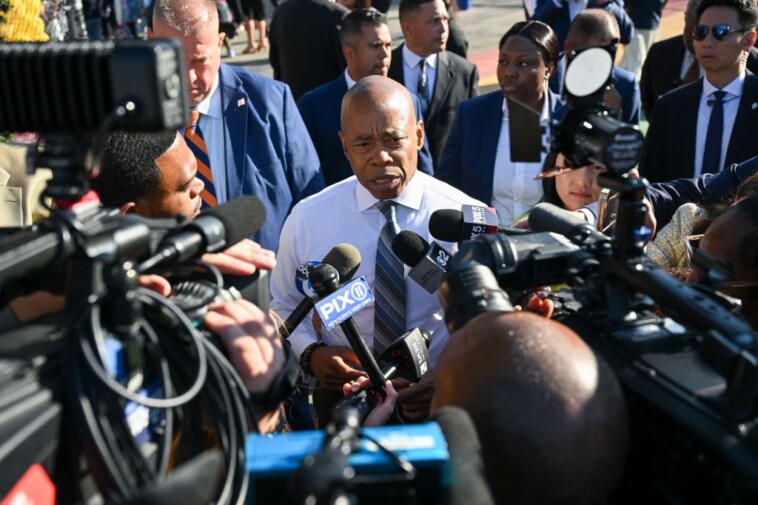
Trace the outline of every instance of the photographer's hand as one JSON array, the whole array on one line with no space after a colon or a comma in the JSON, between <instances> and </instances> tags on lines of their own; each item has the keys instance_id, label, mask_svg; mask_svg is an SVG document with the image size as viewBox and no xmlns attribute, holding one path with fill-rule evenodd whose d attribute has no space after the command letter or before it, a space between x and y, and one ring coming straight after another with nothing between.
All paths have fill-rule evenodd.
<instances>
[{"instance_id":1,"label":"photographer's hand","mask_svg":"<svg viewBox=\"0 0 758 505\"><path fill-rule=\"evenodd\" d=\"M329 389L340 390L345 383L367 376L365 372L357 368L360 362L351 347L345 346L328 345L328 346L317 347L313 352L311 358L311 369L321 385Z\"/></svg>"},{"instance_id":2,"label":"photographer's hand","mask_svg":"<svg viewBox=\"0 0 758 505\"><path fill-rule=\"evenodd\" d=\"M271 270L276 266L275 252L263 248L254 241L248 239L244 239L220 253L208 253L202 256L202 261L218 268L222 274L242 276L246 276L254 274L257 270Z\"/></svg>"},{"instance_id":3,"label":"photographer's hand","mask_svg":"<svg viewBox=\"0 0 758 505\"><path fill-rule=\"evenodd\" d=\"M393 385L398 391L398 396L397 400L401 407L403 415L409 420L419 422L428 417L432 398L434 393L434 371L430 370L417 383L413 383L404 379L393 379Z\"/></svg>"},{"instance_id":4,"label":"photographer's hand","mask_svg":"<svg viewBox=\"0 0 758 505\"><path fill-rule=\"evenodd\" d=\"M254 393L261 393L267 391L285 363L285 356L282 343L270 318L258 307L246 300L238 300L210 306L205 319L205 326L220 338L229 351L230 360L249 390ZM275 428L279 413L279 409L258 417L260 433L270 432Z\"/></svg>"},{"instance_id":5,"label":"photographer's hand","mask_svg":"<svg viewBox=\"0 0 758 505\"><path fill-rule=\"evenodd\" d=\"M385 383L386 398L382 399L380 395L376 394L375 397L376 406L370 413L362 425L367 427L384 425L393 414L397 399L398 394L393 386L391 381L388 379ZM366 377L360 377L359 379L350 382L343 385L343 394L347 395L351 393L356 393L363 389L368 389L372 387L371 381Z\"/></svg>"}]
</instances>

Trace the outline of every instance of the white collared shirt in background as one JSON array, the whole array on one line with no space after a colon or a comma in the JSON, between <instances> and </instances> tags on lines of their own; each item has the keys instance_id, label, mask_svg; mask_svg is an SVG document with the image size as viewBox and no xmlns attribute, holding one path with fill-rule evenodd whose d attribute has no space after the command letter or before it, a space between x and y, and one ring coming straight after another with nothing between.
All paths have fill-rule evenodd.
<instances>
[{"instance_id":1,"label":"white collared shirt in background","mask_svg":"<svg viewBox=\"0 0 758 505\"><path fill-rule=\"evenodd\" d=\"M493 178L492 205L496 208L500 226L509 226L525 213L543 197L542 182L534 179L542 170L546 152L541 153L541 161L537 163L511 162L510 125L508 117L507 101L503 99L502 111L503 115L497 148ZM545 122L549 119L550 109L548 92L546 92L540 118L540 122Z\"/></svg>"},{"instance_id":2,"label":"white collared shirt in background","mask_svg":"<svg viewBox=\"0 0 758 505\"><path fill-rule=\"evenodd\" d=\"M726 92L723 105L724 119L721 150L719 168L723 169L731 135L738 110L745 79L745 74L744 70L737 78L722 89ZM699 177L702 173L702 166L708 127L713 106L707 104L709 100L714 100L713 93L718 90L705 76L703 80L703 89L699 104L696 133L694 177Z\"/></svg>"},{"instance_id":3,"label":"white collared shirt in background","mask_svg":"<svg viewBox=\"0 0 758 505\"><path fill-rule=\"evenodd\" d=\"M418 84L420 68L419 63L424 58L412 52L405 43L402 47L404 79L404 84L409 91L414 94L418 94ZM427 65L426 69L427 79L428 99L431 103L436 79L436 71L438 54L434 54L426 57Z\"/></svg>"}]
</instances>

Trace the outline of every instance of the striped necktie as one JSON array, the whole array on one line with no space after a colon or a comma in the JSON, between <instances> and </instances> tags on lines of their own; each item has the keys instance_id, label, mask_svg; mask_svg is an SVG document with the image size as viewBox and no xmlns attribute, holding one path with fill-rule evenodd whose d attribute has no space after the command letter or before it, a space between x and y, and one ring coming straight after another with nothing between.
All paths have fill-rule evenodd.
<instances>
[{"instance_id":1,"label":"striped necktie","mask_svg":"<svg viewBox=\"0 0 758 505\"><path fill-rule=\"evenodd\" d=\"M426 113L429 105L428 78L427 77L426 70L427 62L425 58L419 61L419 77L417 83L417 95L420 103L422 115Z\"/></svg>"},{"instance_id":2,"label":"striped necktie","mask_svg":"<svg viewBox=\"0 0 758 505\"><path fill-rule=\"evenodd\" d=\"M204 188L201 192L202 206L203 209L216 206L217 202L210 161L203 135L198 123L200 113L193 110L191 113L191 125L185 129L185 139L190 149L196 157L198 169L197 176L204 184Z\"/></svg>"},{"instance_id":3,"label":"striped necktie","mask_svg":"<svg viewBox=\"0 0 758 505\"><path fill-rule=\"evenodd\" d=\"M405 318L406 299L403 263L391 251L391 243L400 230L396 217L396 203L392 201L382 201L377 203L377 207L384 215L387 221L380 233L377 250L375 270L375 300L374 337L374 353L379 356L391 343L405 332Z\"/></svg>"}]
</instances>

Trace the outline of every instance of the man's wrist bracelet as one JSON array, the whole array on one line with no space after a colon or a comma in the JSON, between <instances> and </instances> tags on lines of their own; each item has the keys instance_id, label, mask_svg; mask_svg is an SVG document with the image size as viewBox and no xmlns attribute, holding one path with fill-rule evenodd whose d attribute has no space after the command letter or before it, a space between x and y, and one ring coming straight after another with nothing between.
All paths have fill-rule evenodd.
<instances>
[{"instance_id":1,"label":"man's wrist bracelet","mask_svg":"<svg viewBox=\"0 0 758 505\"><path fill-rule=\"evenodd\" d=\"M300 367L303 372L308 375L314 375L311 367L312 361L312 354L315 349L319 347L326 346L325 342L316 342L311 344L305 348L300 357Z\"/></svg>"}]
</instances>

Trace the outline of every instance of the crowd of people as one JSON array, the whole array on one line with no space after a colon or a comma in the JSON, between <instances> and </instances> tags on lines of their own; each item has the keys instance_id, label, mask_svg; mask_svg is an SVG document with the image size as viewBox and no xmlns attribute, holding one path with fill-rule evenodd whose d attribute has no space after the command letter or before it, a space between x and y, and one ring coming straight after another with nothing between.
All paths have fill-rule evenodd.
<instances>
[{"instance_id":1,"label":"crowd of people","mask_svg":"<svg viewBox=\"0 0 758 505\"><path fill-rule=\"evenodd\" d=\"M282 345L290 346L301 366L301 389L286 411L292 429L315 426L306 398L312 393L318 427L328 422L329 410L344 394L367 385L366 373L339 326L329 330L316 315L305 319L282 344L271 319L286 319L304 297L296 286L298 265L322 258L338 243L354 244L362 258L356 273L371 286L376 301L352 317L367 345L377 356L405 331L419 327L431 332L430 369L417 384L399 378L387 384L388 395L370 420L380 424L396 406L408 422L421 421L443 406L458 405L469 413L480 437L488 481L497 503L599 503L610 494L622 471L628 442L627 414L620 386L607 365L576 334L557 323L528 313L484 314L453 334L448 331L439 297L412 281L390 245L401 230L413 231L430 243L429 219L433 211L470 205L495 208L500 226L522 226L535 203L550 202L595 225L603 166L568 167L563 154L543 152L538 162L511 161L510 101L518 101L545 122L565 114L561 82L571 55L588 47L624 48L623 67L614 65L605 95L610 114L630 124L649 123L638 172L652 183L646 191L651 225L658 233L649 246L651 258L683 279L697 282L691 256L701 253L731 263L734 274L720 288L742 302L742 313L758 330L758 144L752 137L758 126L758 80L749 69L758 67L755 47L758 10L755 0L689 0L683 35L653 44L663 2L652 2L647 16L620 1L539 0L523 4L527 19L507 28L498 45L497 90L479 97L478 68L466 59L465 42L459 27L453 52L451 5L441 0L399 0L398 11L404 41L393 49L386 16L367 2L289 0L277 6L267 31L261 0L245 2L233 17L243 20L250 39L246 51L269 50L275 80L221 62L228 18L214 0L154 0L147 38L177 38L184 47L192 122L177 133L115 132L106 144L100 176L92 182L105 206L148 217L196 216L202 209L254 194L266 206L266 222L252 237L204 260L235 276L271 269L271 318L246 301L215 305L205 319L208 327L220 333L251 392L265 391L284 364ZM63 299L16 300L0 312L1 321L19 324L62 307ZM279 411L260 418L260 429L267 432L279 424ZM159 279L143 280L168 296L172 286ZM11 158L0 145L0 176ZM457 243L442 243L451 254L457 252ZM30 224L30 212L13 226ZM546 170L559 175L537 179Z\"/></svg>"}]
</instances>

